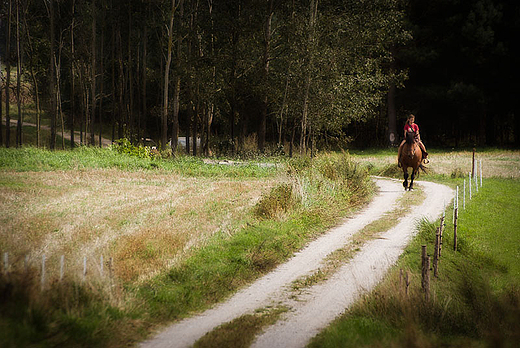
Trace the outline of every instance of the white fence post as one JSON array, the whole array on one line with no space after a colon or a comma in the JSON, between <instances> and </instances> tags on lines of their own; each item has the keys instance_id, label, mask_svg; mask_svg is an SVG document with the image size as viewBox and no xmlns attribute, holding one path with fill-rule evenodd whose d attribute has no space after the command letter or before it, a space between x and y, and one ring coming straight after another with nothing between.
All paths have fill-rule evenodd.
<instances>
[{"instance_id":1,"label":"white fence post","mask_svg":"<svg viewBox=\"0 0 520 348\"><path fill-rule=\"evenodd\" d=\"M25 255L24 262L24 273L27 274L29 265L29 256L27 255Z\"/></svg>"},{"instance_id":2,"label":"white fence post","mask_svg":"<svg viewBox=\"0 0 520 348\"><path fill-rule=\"evenodd\" d=\"M61 255L60 260L60 282L62 282L64 275L64 255Z\"/></svg>"},{"instance_id":3,"label":"white fence post","mask_svg":"<svg viewBox=\"0 0 520 348\"><path fill-rule=\"evenodd\" d=\"M482 160L480 160L480 186L481 188L483 183L482 181L483 177L482 179Z\"/></svg>"},{"instance_id":4,"label":"white fence post","mask_svg":"<svg viewBox=\"0 0 520 348\"><path fill-rule=\"evenodd\" d=\"M4 273L7 275L9 271L9 266L8 253L6 252L4 252Z\"/></svg>"},{"instance_id":5,"label":"white fence post","mask_svg":"<svg viewBox=\"0 0 520 348\"><path fill-rule=\"evenodd\" d=\"M466 181L464 178L463 194L463 208L465 211L466 199Z\"/></svg>"},{"instance_id":6,"label":"white fence post","mask_svg":"<svg viewBox=\"0 0 520 348\"><path fill-rule=\"evenodd\" d=\"M84 282L86 278L87 268L87 257L85 256L83 260L83 280Z\"/></svg>"},{"instance_id":7,"label":"white fence post","mask_svg":"<svg viewBox=\"0 0 520 348\"><path fill-rule=\"evenodd\" d=\"M472 186L471 175L471 171L469 174L469 197L471 201L472 198Z\"/></svg>"},{"instance_id":8,"label":"white fence post","mask_svg":"<svg viewBox=\"0 0 520 348\"><path fill-rule=\"evenodd\" d=\"M478 193L478 187L479 189L478 180L478 173L477 175L478 168L477 170L478 166L476 166L475 177L474 176L475 185L476 193Z\"/></svg>"},{"instance_id":9,"label":"white fence post","mask_svg":"<svg viewBox=\"0 0 520 348\"><path fill-rule=\"evenodd\" d=\"M45 268L46 258L44 253L42 256L42 260L41 277L41 289L43 292L45 285Z\"/></svg>"}]
</instances>

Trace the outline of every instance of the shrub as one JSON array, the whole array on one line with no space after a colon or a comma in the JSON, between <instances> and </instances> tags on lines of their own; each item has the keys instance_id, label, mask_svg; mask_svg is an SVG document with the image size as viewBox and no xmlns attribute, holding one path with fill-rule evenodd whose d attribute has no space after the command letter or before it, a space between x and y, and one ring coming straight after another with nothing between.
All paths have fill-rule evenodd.
<instances>
[{"instance_id":1,"label":"shrub","mask_svg":"<svg viewBox=\"0 0 520 348\"><path fill-rule=\"evenodd\" d=\"M280 214L288 211L292 207L295 202L293 195L292 185L288 184L280 184L271 190L268 195L262 197L256 206L255 211L256 215L262 218L274 218Z\"/></svg>"},{"instance_id":2,"label":"shrub","mask_svg":"<svg viewBox=\"0 0 520 348\"><path fill-rule=\"evenodd\" d=\"M458 167L454 169L451 174L451 178L455 179L456 178L465 178L466 176L462 169L459 167Z\"/></svg>"},{"instance_id":3,"label":"shrub","mask_svg":"<svg viewBox=\"0 0 520 348\"><path fill-rule=\"evenodd\" d=\"M125 138L117 139L112 146L112 149L119 153L128 155L139 158L150 159L155 157L159 154L152 153L150 148L142 145L136 145L138 146L132 144L129 139Z\"/></svg>"}]
</instances>

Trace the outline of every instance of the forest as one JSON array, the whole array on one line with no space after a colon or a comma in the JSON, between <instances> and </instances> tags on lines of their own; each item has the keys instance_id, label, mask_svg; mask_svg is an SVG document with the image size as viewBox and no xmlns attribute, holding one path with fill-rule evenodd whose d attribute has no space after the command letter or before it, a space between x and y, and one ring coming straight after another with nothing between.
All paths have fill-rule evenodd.
<instances>
[{"instance_id":1,"label":"forest","mask_svg":"<svg viewBox=\"0 0 520 348\"><path fill-rule=\"evenodd\" d=\"M520 143L520 121L518 117L518 53L513 44L519 31L520 11L516 1L510 0L356 0L106 0L1 0L0 5L0 25L1 103L0 142L4 147L25 146L23 131L29 109L36 125L37 139L34 145L54 149L60 148L58 138L70 133L70 146L101 144L101 136L113 140L125 138L135 145L152 138L161 150L178 151L179 137L185 137L185 151L194 155L236 155L253 147L256 153L312 153L317 150L397 145L402 137L402 127L408 114L415 113L425 145L438 147L487 146L518 147ZM41 124L49 124L50 136L42 136Z\"/></svg>"}]
</instances>

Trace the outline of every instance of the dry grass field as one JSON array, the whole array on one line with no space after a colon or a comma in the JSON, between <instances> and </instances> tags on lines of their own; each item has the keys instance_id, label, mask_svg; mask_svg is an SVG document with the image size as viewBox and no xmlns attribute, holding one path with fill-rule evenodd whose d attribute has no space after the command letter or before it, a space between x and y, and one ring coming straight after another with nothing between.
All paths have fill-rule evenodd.
<instances>
[{"instance_id":1,"label":"dry grass field","mask_svg":"<svg viewBox=\"0 0 520 348\"><path fill-rule=\"evenodd\" d=\"M479 164L482 159L482 167L483 177L516 178L520 178L520 151L516 150L490 150L488 151L476 152L475 158ZM471 151L462 151L444 152L432 151L429 157L431 163L427 166L431 174L445 175L450 176L455 173L466 174L471 171L473 155ZM397 152L392 153L382 151L375 154L356 152L353 157L358 161L367 164L369 163L376 168L383 168L388 165L397 163Z\"/></svg>"},{"instance_id":2,"label":"dry grass field","mask_svg":"<svg viewBox=\"0 0 520 348\"><path fill-rule=\"evenodd\" d=\"M35 172L0 172L0 252L9 252L10 264L21 266L26 254L31 262L37 263L45 253L50 274L58 275L59 256L64 255L66 262L66 275L71 276L81 275L83 265L83 257L87 257L89 269L93 275L98 274L100 255L107 261L112 257L114 261L114 271L117 277L125 281L141 280L187 256L190 247L199 245L216 233L232 234L241 224L249 210L258 200L263 192L267 192L273 184L273 179L238 180L223 178L198 178L182 176L178 174L143 171L132 172L111 169L99 170Z\"/></svg>"}]
</instances>

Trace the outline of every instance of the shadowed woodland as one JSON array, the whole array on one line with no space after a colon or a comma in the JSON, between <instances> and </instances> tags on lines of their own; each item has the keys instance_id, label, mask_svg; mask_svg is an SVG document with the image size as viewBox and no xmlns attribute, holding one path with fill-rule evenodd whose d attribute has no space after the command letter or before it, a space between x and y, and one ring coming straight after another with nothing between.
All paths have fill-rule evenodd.
<instances>
[{"instance_id":1,"label":"shadowed woodland","mask_svg":"<svg viewBox=\"0 0 520 348\"><path fill-rule=\"evenodd\" d=\"M410 112L415 114L425 142L430 146L520 145L520 126L515 85L518 77L513 40L519 28L519 6L512 0L447 1L389 0L354 1L320 0L295 1L265 0L202 1L198 0L108 0L2 0L0 4L1 34L0 51L2 91L0 142L7 147L24 145L23 127L29 109L38 130L35 145L56 148L60 132L70 133L71 144L99 145L101 136L113 140L126 138L136 145L146 138L154 139L162 150L177 151L178 137L186 137L185 150L193 155L240 154L253 146L255 153L311 153L318 149L336 149L348 146L385 146L398 144L405 118ZM41 124L50 126L50 138L39 133Z\"/></svg>"}]
</instances>

